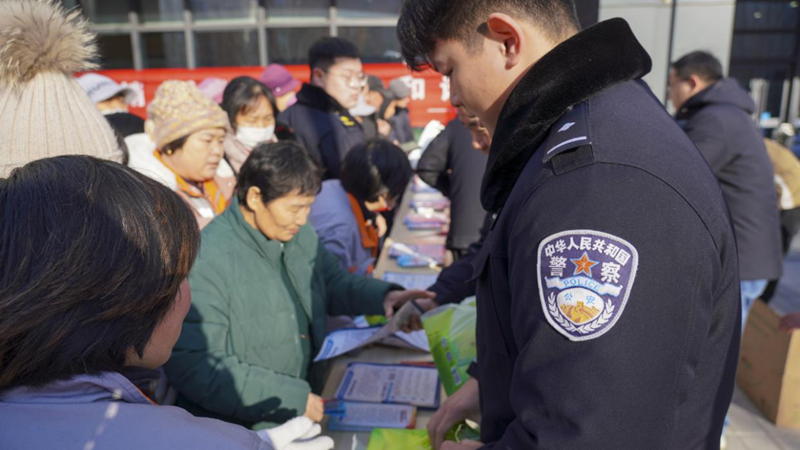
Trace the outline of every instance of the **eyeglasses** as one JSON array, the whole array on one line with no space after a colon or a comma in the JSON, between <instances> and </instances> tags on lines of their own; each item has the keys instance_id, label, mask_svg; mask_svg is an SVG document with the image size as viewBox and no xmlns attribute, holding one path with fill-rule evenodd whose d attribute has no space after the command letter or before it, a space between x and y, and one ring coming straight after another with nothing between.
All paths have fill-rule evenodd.
<instances>
[{"instance_id":1,"label":"eyeglasses","mask_svg":"<svg viewBox=\"0 0 800 450\"><path fill-rule=\"evenodd\" d=\"M355 89L363 89L367 84L367 76L363 73L347 74L343 73L327 72L331 75L342 79L346 82L346 86Z\"/></svg>"}]
</instances>

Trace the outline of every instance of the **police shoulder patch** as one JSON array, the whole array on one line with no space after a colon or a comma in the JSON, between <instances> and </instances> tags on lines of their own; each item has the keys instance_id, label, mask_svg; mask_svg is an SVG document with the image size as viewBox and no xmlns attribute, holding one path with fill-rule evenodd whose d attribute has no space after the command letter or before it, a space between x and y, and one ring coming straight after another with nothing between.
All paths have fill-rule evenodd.
<instances>
[{"instance_id":1,"label":"police shoulder patch","mask_svg":"<svg viewBox=\"0 0 800 450\"><path fill-rule=\"evenodd\" d=\"M537 275L540 299L545 317L557 331L572 341L583 341L600 337L611 329L621 317L634 282L638 266L638 253L635 247L620 237L594 230L568 230L551 235L544 239L538 247Z\"/></svg>"}]
</instances>

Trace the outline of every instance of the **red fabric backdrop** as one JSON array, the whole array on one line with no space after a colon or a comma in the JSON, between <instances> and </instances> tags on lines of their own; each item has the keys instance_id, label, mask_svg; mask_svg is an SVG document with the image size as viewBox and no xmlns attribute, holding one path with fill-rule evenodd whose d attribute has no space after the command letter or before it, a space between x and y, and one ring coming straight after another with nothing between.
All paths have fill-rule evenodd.
<instances>
[{"instance_id":1,"label":"red fabric backdrop","mask_svg":"<svg viewBox=\"0 0 800 450\"><path fill-rule=\"evenodd\" d=\"M385 64L364 64L365 73L381 77L387 86L390 80L403 76L411 76L411 101L409 107L413 127L422 127L431 120L438 120L445 124L456 115L449 103L449 81L433 70L412 74L403 64L393 63ZM221 78L229 80L237 76L246 75L257 79L263 70L263 67L226 67L222 68L174 69L118 70L107 70L99 72L121 83L132 87L138 94L136 101L131 106L131 112L146 118L146 107L153 98L158 87L162 82L171 79L192 80L199 84L203 80L210 77ZM299 81L306 82L309 78L309 69L307 65L285 66Z\"/></svg>"}]
</instances>

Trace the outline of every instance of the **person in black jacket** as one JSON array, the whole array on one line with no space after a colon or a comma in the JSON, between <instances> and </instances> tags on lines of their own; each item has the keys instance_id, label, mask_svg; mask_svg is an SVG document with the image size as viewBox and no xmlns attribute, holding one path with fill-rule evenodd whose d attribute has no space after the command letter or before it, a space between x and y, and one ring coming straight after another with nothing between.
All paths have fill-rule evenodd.
<instances>
[{"instance_id":1,"label":"person in black jacket","mask_svg":"<svg viewBox=\"0 0 800 450\"><path fill-rule=\"evenodd\" d=\"M409 142L415 141L413 131L410 120L410 113L408 107L410 100L410 88L402 76L391 81L389 85L389 91L393 99L394 107L394 113L390 118L391 129L390 140L396 141L401 144Z\"/></svg>"},{"instance_id":2,"label":"person in black jacket","mask_svg":"<svg viewBox=\"0 0 800 450\"><path fill-rule=\"evenodd\" d=\"M479 230L486 214L480 203L480 184L475 181L482 177L486 167L487 154L476 149L471 131L463 122L473 119L463 109L459 107L458 118L451 121L442 133L431 142L422 155L417 166L417 173L424 182L437 189L451 200L451 221L446 243L446 248L452 252L456 261L466 254L471 244L479 239Z\"/></svg>"},{"instance_id":3,"label":"person in black jacket","mask_svg":"<svg viewBox=\"0 0 800 450\"><path fill-rule=\"evenodd\" d=\"M451 103L476 113L494 136L481 189L481 203L494 219L480 253L474 259L478 309L476 378L478 399L473 390L456 392L452 404L480 405L482 442L443 443L434 437L434 446L447 449L718 449L725 413L732 397L739 339L739 281L734 232L719 185L700 154L640 78L651 70L651 60L623 19L611 19L580 32L572 0L406 0L397 26L404 58L415 71L428 65L450 78Z\"/></svg>"},{"instance_id":4,"label":"person in black jacket","mask_svg":"<svg viewBox=\"0 0 800 450\"><path fill-rule=\"evenodd\" d=\"M297 102L279 114L279 121L283 122L293 129L298 142L313 152L320 158L325 170L324 179L339 178L341 161L350 149L356 145L365 142L365 136L361 125L347 110L356 106L360 94L366 83L358 49L353 43L341 38L325 37L314 43L309 50L309 64L311 71L311 82L303 85L297 96Z\"/></svg>"},{"instance_id":5,"label":"person in black jacket","mask_svg":"<svg viewBox=\"0 0 800 450\"><path fill-rule=\"evenodd\" d=\"M755 110L755 103L733 78L724 79L720 62L708 52L694 52L684 56L674 63L670 71L670 99L677 112L676 120L703 155L718 179L732 216L737 239L741 282L742 328L751 305L764 291L769 280L779 278L782 272L780 220L772 166L761 134L750 117Z\"/></svg>"}]
</instances>

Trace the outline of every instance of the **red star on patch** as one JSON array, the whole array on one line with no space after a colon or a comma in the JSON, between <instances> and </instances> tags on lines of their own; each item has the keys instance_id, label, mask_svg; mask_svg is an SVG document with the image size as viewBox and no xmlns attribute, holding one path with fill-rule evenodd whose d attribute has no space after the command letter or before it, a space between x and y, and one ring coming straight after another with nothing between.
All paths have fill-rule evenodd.
<instances>
[{"instance_id":1,"label":"red star on patch","mask_svg":"<svg viewBox=\"0 0 800 450\"><path fill-rule=\"evenodd\" d=\"M580 259L571 259L572 263L575 264L576 268L573 275L577 275L583 272L590 277L592 277L591 268L599 263L598 262L590 260L586 252L585 251Z\"/></svg>"}]
</instances>

